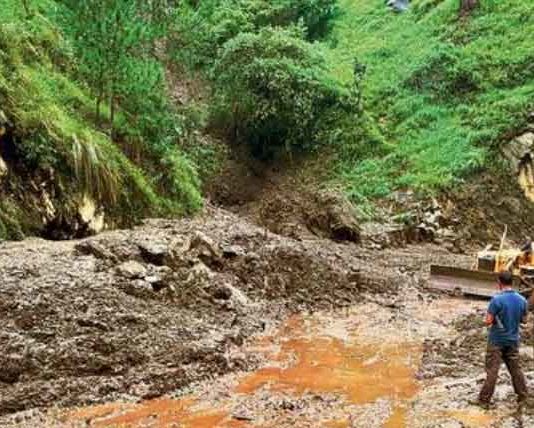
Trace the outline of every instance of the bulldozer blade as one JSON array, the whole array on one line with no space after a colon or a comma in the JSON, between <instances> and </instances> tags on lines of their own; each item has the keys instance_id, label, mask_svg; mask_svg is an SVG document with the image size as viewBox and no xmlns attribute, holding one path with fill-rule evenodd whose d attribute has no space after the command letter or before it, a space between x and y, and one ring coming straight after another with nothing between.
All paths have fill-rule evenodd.
<instances>
[{"instance_id":1,"label":"bulldozer blade","mask_svg":"<svg viewBox=\"0 0 534 428\"><path fill-rule=\"evenodd\" d=\"M428 288L436 290L448 291L458 295L469 295L485 297L493 297L497 292L496 286L497 280L497 274L493 272L477 271L470 270L445 266L432 265L430 279Z\"/></svg>"}]
</instances>

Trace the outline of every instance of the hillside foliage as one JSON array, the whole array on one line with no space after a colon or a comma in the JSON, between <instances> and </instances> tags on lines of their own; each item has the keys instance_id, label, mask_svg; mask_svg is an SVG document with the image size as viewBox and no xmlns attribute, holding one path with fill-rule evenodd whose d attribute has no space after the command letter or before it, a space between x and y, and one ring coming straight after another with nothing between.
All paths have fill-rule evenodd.
<instances>
[{"instance_id":1,"label":"hillside foliage","mask_svg":"<svg viewBox=\"0 0 534 428\"><path fill-rule=\"evenodd\" d=\"M253 156L276 163L278 157L319 156L325 159L324 171L331 184L340 185L355 203L368 206L396 191L411 189L425 196L458 185L473 174L498 165L500 145L524 128L534 107L534 52L530 36L534 30L534 6L530 0L483 0L466 10L458 0L413 0L405 13L395 13L380 0L84 0L0 0L0 109L10 124L10 140L0 148L10 167L10 178L0 184L0 236L18 237L38 230L33 201L21 196L30 181L40 183L56 206L68 212L74 201L89 193L118 225L149 215L178 215L195 212L202 206L201 179L217 169L216 149L196 140L206 131L248 148ZM171 83L182 78L202 82L206 95L202 101L176 101Z\"/></svg>"},{"instance_id":2,"label":"hillside foliage","mask_svg":"<svg viewBox=\"0 0 534 428\"><path fill-rule=\"evenodd\" d=\"M406 13L396 14L385 8L381 0L339 0L343 12L328 42L329 63L334 77L347 83L352 78L351 69L354 58L366 65L366 75L363 83L364 107L378 126L388 145L388 152L379 156L363 154L363 159L356 160L342 155L337 163L338 170L351 196L356 200L385 196L398 189L412 189L426 193L457 185L477 171L499 166L499 148L524 128L534 107L534 50L529 35L534 29L534 3L524 0L499 1L484 0L466 16L461 13L458 0L414 0Z\"/></svg>"},{"instance_id":3,"label":"hillside foliage","mask_svg":"<svg viewBox=\"0 0 534 428\"><path fill-rule=\"evenodd\" d=\"M50 175L48 193L60 210L68 211L75 200L89 193L117 222L130 222L145 215L157 215L194 212L202 205L195 166L188 161L179 147L184 121L167 97L163 62L151 52L162 31L158 22L152 26L143 10L147 2L136 4L119 0L81 2L42 0L24 1L0 0L0 108L13 127L12 148L3 147L3 155L8 158L12 175L3 189L0 219L8 217L14 219L0 227L0 234L11 237L21 236L25 232L37 232L34 205L18 191L30 180L40 180L43 175ZM22 214L13 216L14 210Z\"/></svg>"},{"instance_id":4,"label":"hillside foliage","mask_svg":"<svg viewBox=\"0 0 534 428\"><path fill-rule=\"evenodd\" d=\"M334 181L341 184L353 201L367 205L398 190L412 189L422 194L433 193L460 184L471 175L496 164L499 148L508 138L523 129L534 106L533 50L528 36L534 28L534 4L525 0L502 2L487 0L465 13L458 0L413 0L407 12L395 13L380 0L339 0L335 2L291 1L229 0L183 4L175 28L175 58L192 70L200 70L211 79L215 93L212 115L217 127L228 129L232 138L246 141L258 155L265 155L267 148L283 147L306 152L320 150L330 154L329 173ZM312 10L318 21L310 20L307 12Z\"/></svg>"}]
</instances>

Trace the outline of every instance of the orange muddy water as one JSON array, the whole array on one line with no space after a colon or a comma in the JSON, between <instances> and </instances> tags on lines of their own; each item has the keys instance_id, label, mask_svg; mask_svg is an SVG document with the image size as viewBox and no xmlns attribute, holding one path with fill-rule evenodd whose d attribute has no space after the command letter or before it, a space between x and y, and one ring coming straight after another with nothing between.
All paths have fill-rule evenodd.
<instances>
[{"instance_id":1,"label":"orange muddy water","mask_svg":"<svg viewBox=\"0 0 534 428\"><path fill-rule=\"evenodd\" d=\"M372 418L372 427L393 428L409 428L424 420L456 421L469 428L489 428L495 420L493 416L474 410L427 411L424 415L413 414L413 406L424 390L415 377L421 358L421 344L409 339L411 335L408 330L380 323L370 327L367 315L357 321L350 316L327 316L293 317L274 333L257 339L245 347L247 353L264 356L266 363L262 368L247 374L229 376L229 382L213 381L199 393L178 399L166 398L138 403L114 403L71 411L62 417L65 426L155 428L278 428L282 427L303 428L317 427L334 428L366 427ZM262 415L261 402L266 397L309 397L336 398L333 412L319 412L317 416L296 413L291 420L281 411ZM252 413L247 417L237 410L243 402L252 403Z\"/></svg>"},{"instance_id":2,"label":"orange muddy water","mask_svg":"<svg viewBox=\"0 0 534 428\"><path fill-rule=\"evenodd\" d=\"M230 395L251 395L261 390L300 396L307 393L337 395L348 405L372 403L379 399L391 402L392 411L389 419L385 421L384 428L402 428L406 426L406 403L418 392L418 384L414 376L420 356L420 349L418 345L406 343L380 345L367 342L359 343L356 331L331 332L316 319L291 318L276 334L258 339L250 348L251 352L260 352L271 362L264 367L242 377ZM215 405L203 402L197 397L191 396L180 400L162 399L135 404L115 403L69 412L65 422L78 423L93 427L154 427L207 428L276 427L276 421L255 425L254 421L234 419L228 406L224 401ZM351 422L348 418L329 421L305 421L307 426L349 427Z\"/></svg>"}]
</instances>

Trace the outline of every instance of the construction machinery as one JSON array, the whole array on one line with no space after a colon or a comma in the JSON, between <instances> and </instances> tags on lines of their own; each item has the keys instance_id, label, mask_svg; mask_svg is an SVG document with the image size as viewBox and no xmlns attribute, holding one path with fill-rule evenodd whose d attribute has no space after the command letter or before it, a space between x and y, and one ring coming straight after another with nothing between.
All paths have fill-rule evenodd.
<instances>
[{"instance_id":1,"label":"construction machinery","mask_svg":"<svg viewBox=\"0 0 534 428\"><path fill-rule=\"evenodd\" d=\"M503 249L506 235L506 229L498 250L492 250L491 246L487 246L484 250L478 252L476 259L471 269L465 269L447 266L432 265L429 285L431 289L451 292L456 295L468 295L486 297L492 297L497 291L497 277L500 272L509 271L513 274L515 287L523 294L529 294L534 287L534 256L532 243L529 239L523 247L514 249Z\"/></svg>"}]
</instances>

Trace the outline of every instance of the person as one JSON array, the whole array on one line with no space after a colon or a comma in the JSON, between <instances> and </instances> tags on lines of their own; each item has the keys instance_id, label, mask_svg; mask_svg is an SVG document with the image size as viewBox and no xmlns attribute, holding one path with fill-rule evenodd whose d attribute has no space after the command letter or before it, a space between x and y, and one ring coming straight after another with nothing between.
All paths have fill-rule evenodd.
<instances>
[{"instance_id":1,"label":"person","mask_svg":"<svg viewBox=\"0 0 534 428\"><path fill-rule=\"evenodd\" d=\"M511 376L515 393L520 404L526 402L528 394L525 378L520 366L519 355L520 331L520 324L526 322L528 307L527 300L512 288L513 278L511 272L501 272L498 278L498 285L499 293L493 297L489 305L486 317L486 324L489 328L486 358L486 379L479 395L477 404L484 408L489 408L496 384L501 363L504 362Z\"/></svg>"}]
</instances>

